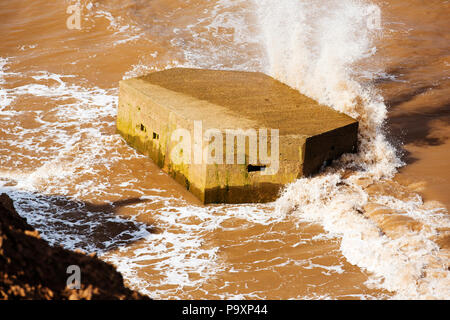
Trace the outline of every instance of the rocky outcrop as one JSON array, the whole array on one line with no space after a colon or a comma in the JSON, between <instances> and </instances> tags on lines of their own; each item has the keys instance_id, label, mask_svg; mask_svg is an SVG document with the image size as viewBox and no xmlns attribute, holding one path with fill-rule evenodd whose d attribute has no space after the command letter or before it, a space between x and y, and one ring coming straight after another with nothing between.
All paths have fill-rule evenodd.
<instances>
[{"instance_id":1,"label":"rocky outcrop","mask_svg":"<svg viewBox=\"0 0 450 320\"><path fill-rule=\"evenodd\" d=\"M87 255L81 252L74 252L58 247L52 247L44 240L40 238L39 232L29 225L24 218L20 217L14 208L13 201L5 194L0 194L0 299L84 299L88 300L95 299L150 299L124 286L122 275L111 265L102 261L93 255ZM69 289L66 285L68 276L67 268L72 265L79 266L81 273L81 284L79 289Z\"/></svg>"}]
</instances>

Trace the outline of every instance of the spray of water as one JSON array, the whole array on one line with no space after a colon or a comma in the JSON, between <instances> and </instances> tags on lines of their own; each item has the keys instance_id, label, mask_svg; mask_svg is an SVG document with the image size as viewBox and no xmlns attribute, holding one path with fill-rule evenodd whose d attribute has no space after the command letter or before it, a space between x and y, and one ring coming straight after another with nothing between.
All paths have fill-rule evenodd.
<instances>
[{"instance_id":1,"label":"spray of water","mask_svg":"<svg viewBox=\"0 0 450 320\"><path fill-rule=\"evenodd\" d=\"M341 250L350 262L373 272L372 284L397 292L399 297L449 297L449 274L445 270L445 256L439 256L439 247L430 239L435 233L440 224L449 225L448 219L440 219L439 223L427 221L427 227L418 232L407 232L396 238L387 236L377 223L366 215L369 204L381 205L391 211L415 218L431 214L424 209L421 197L415 197L407 202L390 197L392 201L387 201L383 196L371 194L368 187L391 178L402 164L394 149L386 139L382 129L388 111L382 98L372 86L357 81L358 64L372 56L377 51L373 41L382 35L380 10L373 4L357 0L335 0L319 1L281 0L276 2L261 0L254 3L258 15L265 53L266 72L303 93L357 119L360 124L358 153L344 156L330 168L313 178L303 178L288 186L281 197L276 201L276 212L282 215L291 214L322 224L328 231L342 236ZM438 265L434 276L438 271L440 282L424 275L427 266ZM366 74L370 74L370 66L364 65Z\"/></svg>"}]
</instances>

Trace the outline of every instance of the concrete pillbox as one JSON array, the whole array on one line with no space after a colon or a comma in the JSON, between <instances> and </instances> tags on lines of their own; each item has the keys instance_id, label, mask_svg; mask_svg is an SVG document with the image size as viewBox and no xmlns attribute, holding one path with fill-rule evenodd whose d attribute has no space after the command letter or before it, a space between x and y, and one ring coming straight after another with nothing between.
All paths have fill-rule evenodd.
<instances>
[{"instance_id":1,"label":"concrete pillbox","mask_svg":"<svg viewBox=\"0 0 450 320\"><path fill-rule=\"evenodd\" d=\"M315 173L325 164L345 153L356 151L358 123L355 119L318 103L286 85L262 73L175 68L121 81L117 121L117 128L128 144L149 157L165 171L205 203L230 203L263 202L275 200L282 186L302 177ZM180 129L189 134L190 141L191 150L180 148L180 139L175 133ZM271 162L261 160L261 155L265 152L270 156ZM237 145L240 136L246 142L243 149ZM233 140L227 138L227 132L234 132ZM260 133L267 130L267 138L262 139ZM208 137L208 132L215 132L215 138ZM226 144L231 141L233 145L232 151ZM275 149L274 139L278 139L278 147ZM211 162L208 154L212 155L215 161ZM256 160L252 155L255 151L257 155ZM256 138L249 133L256 132ZM268 150L262 150L265 143ZM271 134L277 130L277 136ZM218 133L224 133L221 139ZM217 148L211 149L213 143Z\"/></svg>"}]
</instances>

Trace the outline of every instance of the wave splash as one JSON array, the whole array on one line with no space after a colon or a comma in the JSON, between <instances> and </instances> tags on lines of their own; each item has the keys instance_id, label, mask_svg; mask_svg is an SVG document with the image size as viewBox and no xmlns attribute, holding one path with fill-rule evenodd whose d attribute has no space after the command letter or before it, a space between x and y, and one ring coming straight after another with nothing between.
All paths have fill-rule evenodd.
<instances>
[{"instance_id":1,"label":"wave splash","mask_svg":"<svg viewBox=\"0 0 450 320\"><path fill-rule=\"evenodd\" d=\"M408 192L389 180L403 164L383 132L383 124L387 115L387 108L381 96L371 84L360 80L362 72L370 80L375 78L378 71L365 62L377 52L373 41L382 35L380 10L375 4L356 0L301 1L295 0L281 0L276 3L269 0L254 1L258 15L265 53L266 72L272 76L320 102L357 119L360 124L358 154L345 155L316 177L300 179L287 187L275 204L277 214L284 215L290 214L322 224L326 230L342 236L341 251L350 262L373 273L369 284L397 292L397 298L449 298L450 278L445 254L432 239L439 234L439 229L450 224L438 204L428 208L416 193L404 199L395 196L396 192ZM420 227L413 230L403 228L405 219L411 223L419 221ZM387 220L396 222L387 224Z\"/></svg>"}]
</instances>

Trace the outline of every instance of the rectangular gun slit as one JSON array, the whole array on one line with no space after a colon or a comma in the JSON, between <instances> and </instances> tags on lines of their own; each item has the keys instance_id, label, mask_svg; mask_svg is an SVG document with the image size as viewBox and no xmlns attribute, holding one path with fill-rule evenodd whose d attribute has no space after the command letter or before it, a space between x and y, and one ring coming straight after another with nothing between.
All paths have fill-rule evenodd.
<instances>
[{"instance_id":1,"label":"rectangular gun slit","mask_svg":"<svg viewBox=\"0 0 450 320\"><path fill-rule=\"evenodd\" d=\"M247 167L247 171L250 172L260 172L265 170L266 168L266 166L264 165L248 165Z\"/></svg>"}]
</instances>

